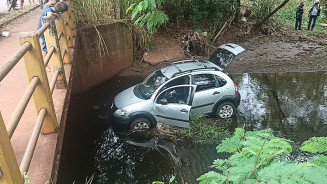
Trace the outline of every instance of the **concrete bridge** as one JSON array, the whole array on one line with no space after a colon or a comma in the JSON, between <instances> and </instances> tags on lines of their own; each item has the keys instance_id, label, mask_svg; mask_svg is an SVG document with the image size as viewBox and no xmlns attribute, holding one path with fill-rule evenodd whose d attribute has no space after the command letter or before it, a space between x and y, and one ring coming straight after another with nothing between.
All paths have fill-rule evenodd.
<instances>
[{"instance_id":1,"label":"concrete bridge","mask_svg":"<svg viewBox=\"0 0 327 184\"><path fill-rule=\"evenodd\" d=\"M57 20L50 17L42 19L44 28L36 32L37 23L42 10L37 8L9 24L2 27L2 31L10 31L10 37L0 37L0 97L0 183L24 183L24 172L28 173L26 179L34 183L44 183L48 181L56 182L62 145L66 122L67 111L72 93L81 93L112 77L121 70L131 65L133 60L133 47L131 33L126 25L119 22L98 26L96 31L93 27L80 30L76 30L76 21L71 10L64 14ZM37 38L44 32L49 51L47 56L43 58ZM102 40L107 47L105 52L96 45ZM44 68L48 63L51 67L51 71ZM99 38L98 32L102 35L103 40ZM33 96L34 105L29 99Z\"/></svg>"}]
</instances>

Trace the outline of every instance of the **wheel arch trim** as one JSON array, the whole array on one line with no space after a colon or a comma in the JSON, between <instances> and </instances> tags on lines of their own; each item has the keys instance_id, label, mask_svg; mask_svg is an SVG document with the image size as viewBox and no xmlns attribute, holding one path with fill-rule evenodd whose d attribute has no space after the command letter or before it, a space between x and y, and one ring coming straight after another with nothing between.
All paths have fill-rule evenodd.
<instances>
[{"instance_id":1,"label":"wheel arch trim","mask_svg":"<svg viewBox=\"0 0 327 184\"><path fill-rule=\"evenodd\" d=\"M153 126L154 127L156 126L157 122L155 118L151 113L144 111L138 111L140 112L135 112L129 115L129 120L130 118L129 125L133 122L131 121L135 120L137 118L145 118L149 119L150 122Z\"/></svg>"},{"instance_id":2,"label":"wheel arch trim","mask_svg":"<svg viewBox=\"0 0 327 184\"><path fill-rule=\"evenodd\" d=\"M234 97L231 95L227 96L225 96L217 101L214 105L212 111L213 114L215 114L215 112L219 105L220 105L225 102L229 102L232 103L236 108L235 100L234 102Z\"/></svg>"}]
</instances>

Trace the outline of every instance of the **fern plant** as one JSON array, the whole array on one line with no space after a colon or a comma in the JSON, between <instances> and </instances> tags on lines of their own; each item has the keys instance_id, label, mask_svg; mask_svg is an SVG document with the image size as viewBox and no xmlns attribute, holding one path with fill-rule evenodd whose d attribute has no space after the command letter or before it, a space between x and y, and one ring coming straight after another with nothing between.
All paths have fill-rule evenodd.
<instances>
[{"instance_id":1,"label":"fern plant","mask_svg":"<svg viewBox=\"0 0 327 184\"><path fill-rule=\"evenodd\" d=\"M131 4L131 5L126 11L126 13L132 12L131 19L131 20L135 20L134 24L143 27L145 24L147 29L151 34L153 34L157 31L158 27L166 23L169 19L167 15L162 11L160 9L162 2L161 0L143 0L142 2L136 3Z\"/></svg>"},{"instance_id":2,"label":"fern plant","mask_svg":"<svg viewBox=\"0 0 327 184\"><path fill-rule=\"evenodd\" d=\"M323 156L319 156L312 162L296 163L298 162L289 162L285 159L287 154L292 153L292 148L289 140L276 137L272 134L270 130L266 130L245 132L244 129L237 128L234 134L234 136L225 140L219 145L217 147L217 152L226 152L232 154L228 159L216 159L211 167L217 169L217 171L211 171L203 175L197 179L201 184L218 183L299 183L325 183L325 179L327 178L327 169L326 165L327 161L327 157ZM309 143L304 144L309 146Z\"/></svg>"},{"instance_id":3,"label":"fern plant","mask_svg":"<svg viewBox=\"0 0 327 184\"><path fill-rule=\"evenodd\" d=\"M327 138L325 137L313 137L309 139L310 140L304 142L301 146L301 150L313 153L327 154Z\"/></svg>"}]
</instances>

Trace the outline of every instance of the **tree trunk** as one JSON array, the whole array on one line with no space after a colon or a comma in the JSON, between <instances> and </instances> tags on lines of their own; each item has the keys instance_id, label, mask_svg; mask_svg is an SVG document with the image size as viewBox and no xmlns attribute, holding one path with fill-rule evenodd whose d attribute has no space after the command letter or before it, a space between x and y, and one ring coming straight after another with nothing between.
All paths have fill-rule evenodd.
<instances>
[{"instance_id":1,"label":"tree trunk","mask_svg":"<svg viewBox=\"0 0 327 184\"><path fill-rule=\"evenodd\" d=\"M283 0L285 1L281 4L263 19L254 24L251 30L251 32L253 32L259 29L267 20L279 10L287 4L290 0Z\"/></svg>"},{"instance_id":2,"label":"tree trunk","mask_svg":"<svg viewBox=\"0 0 327 184\"><path fill-rule=\"evenodd\" d=\"M240 18L241 4L241 0L237 0L236 11L234 22L237 23L239 22Z\"/></svg>"}]
</instances>

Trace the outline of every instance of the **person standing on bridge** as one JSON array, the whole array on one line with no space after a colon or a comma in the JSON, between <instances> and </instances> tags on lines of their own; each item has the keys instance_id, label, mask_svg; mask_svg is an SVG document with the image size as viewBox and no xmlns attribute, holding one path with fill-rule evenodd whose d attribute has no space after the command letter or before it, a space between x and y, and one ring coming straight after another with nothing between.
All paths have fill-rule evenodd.
<instances>
[{"instance_id":1,"label":"person standing on bridge","mask_svg":"<svg viewBox=\"0 0 327 184\"><path fill-rule=\"evenodd\" d=\"M20 0L20 8L22 11L23 8L24 0Z\"/></svg>"},{"instance_id":2,"label":"person standing on bridge","mask_svg":"<svg viewBox=\"0 0 327 184\"><path fill-rule=\"evenodd\" d=\"M310 26L313 19L312 27L311 25L311 30L313 30L314 29L317 17L320 15L320 12L322 8L320 4L319 5L319 0L316 0L314 5L312 7L309 12L309 21L308 26L306 30L309 30L310 28Z\"/></svg>"},{"instance_id":3,"label":"person standing on bridge","mask_svg":"<svg viewBox=\"0 0 327 184\"><path fill-rule=\"evenodd\" d=\"M68 10L68 6L67 4L63 2L58 2L57 4L57 0L48 0L48 2L44 5L43 10L40 16L39 21L37 28L38 31L42 26L42 17L44 16L53 15L57 17L59 16L58 13L62 13ZM43 58L47 53L47 49L44 35L42 34L40 37L41 46Z\"/></svg>"},{"instance_id":4,"label":"person standing on bridge","mask_svg":"<svg viewBox=\"0 0 327 184\"><path fill-rule=\"evenodd\" d=\"M20 0L20 9L21 9L25 8L23 7L24 3L24 0ZM29 4L32 5L33 4L34 5L35 4L34 0L29 0Z\"/></svg>"}]
</instances>

